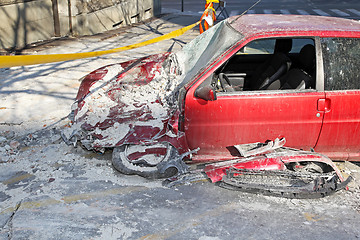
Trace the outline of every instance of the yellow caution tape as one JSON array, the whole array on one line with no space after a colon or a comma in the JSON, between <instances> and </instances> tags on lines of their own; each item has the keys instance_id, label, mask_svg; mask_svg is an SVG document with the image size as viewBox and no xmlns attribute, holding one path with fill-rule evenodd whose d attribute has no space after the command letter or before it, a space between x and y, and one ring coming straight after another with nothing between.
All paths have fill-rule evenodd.
<instances>
[{"instance_id":1,"label":"yellow caution tape","mask_svg":"<svg viewBox=\"0 0 360 240\"><path fill-rule=\"evenodd\" d=\"M148 45L165 40L177 37L183 34L187 31L198 25L200 21L193 24L166 34L159 37L135 44L108 50L91 52L78 53L62 54L35 55L28 55L6 56L0 56L0 68L5 68L9 67L30 65L66 61L99 56L107 54L115 53L137 48Z\"/></svg>"}]
</instances>

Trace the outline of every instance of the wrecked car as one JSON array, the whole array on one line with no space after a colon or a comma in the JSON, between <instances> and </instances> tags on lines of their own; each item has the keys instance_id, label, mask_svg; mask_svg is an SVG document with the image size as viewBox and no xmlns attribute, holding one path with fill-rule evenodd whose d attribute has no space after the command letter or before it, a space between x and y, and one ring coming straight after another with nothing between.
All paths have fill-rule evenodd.
<instances>
[{"instance_id":1,"label":"wrecked car","mask_svg":"<svg viewBox=\"0 0 360 240\"><path fill-rule=\"evenodd\" d=\"M166 177L188 172L187 163L222 162L209 164L204 170L213 182L221 181L239 188L244 186L233 181L235 177L247 175L243 169L248 169L252 175L279 172L283 175L284 170L293 173L298 169L320 173L316 181L329 183L329 173L333 173L330 186L325 191L336 189L336 185L346 182L330 159L360 161L360 89L359 59L360 55L360 23L353 20L316 16L278 15L249 15L231 17L217 24L187 44L177 53L163 53L121 63L106 66L92 72L83 78L72 111L72 127L63 131L63 137L68 144L79 142L89 150L103 151L109 148L113 149L113 166L122 173L154 178ZM240 150L249 143L258 143L252 146L254 153L249 155ZM263 151L257 151L274 139L277 146ZM226 182L224 176L233 176L232 180ZM314 183L310 189L320 189ZM239 164L249 161L253 164ZM266 154L276 154L272 158ZM287 148L283 147L286 139Z\"/></svg>"}]
</instances>

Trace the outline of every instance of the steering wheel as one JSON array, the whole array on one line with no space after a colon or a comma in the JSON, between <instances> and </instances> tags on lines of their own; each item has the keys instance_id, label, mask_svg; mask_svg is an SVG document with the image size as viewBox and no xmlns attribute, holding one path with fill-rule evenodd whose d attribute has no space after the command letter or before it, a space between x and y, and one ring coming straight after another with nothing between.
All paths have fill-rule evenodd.
<instances>
[{"instance_id":1,"label":"steering wheel","mask_svg":"<svg viewBox=\"0 0 360 240\"><path fill-rule=\"evenodd\" d=\"M219 76L219 80L221 81L219 81L222 88L225 92L228 91L234 91L232 87L231 83L229 79L224 73L220 73Z\"/></svg>"}]
</instances>

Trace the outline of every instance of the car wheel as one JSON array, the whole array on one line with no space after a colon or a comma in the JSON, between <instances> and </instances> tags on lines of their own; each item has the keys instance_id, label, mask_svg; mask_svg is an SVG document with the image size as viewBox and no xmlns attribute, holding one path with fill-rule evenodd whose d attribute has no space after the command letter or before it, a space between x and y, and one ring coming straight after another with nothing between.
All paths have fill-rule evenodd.
<instances>
[{"instance_id":1,"label":"car wheel","mask_svg":"<svg viewBox=\"0 0 360 240\"><path fill-rule=\"evenodd\" d=\"M115 169L124 174L133 175L137 175L148 178L165 178L170 177L177 174L177 169L172 167L167 168L164 172L160 173L158 166L163 163L171 160L173 151L173 146L167 143L157 143L150 145L141 145L129 144L114 148L112 156L112 163Z\"/></svg>"}]
</instances>

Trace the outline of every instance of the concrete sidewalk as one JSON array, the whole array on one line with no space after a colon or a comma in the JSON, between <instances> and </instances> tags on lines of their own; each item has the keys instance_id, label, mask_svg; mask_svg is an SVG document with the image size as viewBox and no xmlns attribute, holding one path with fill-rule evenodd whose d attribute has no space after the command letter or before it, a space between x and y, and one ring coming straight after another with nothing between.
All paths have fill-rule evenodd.
<instances>
[{"instance_id":1,"label":"concrete sidewalk","mask_svg":"<svg viewBox=\"0 0 360 240\"><path fill-rule=\"evenodd\" d=\"M345 174L353 174L355 180L348 191L343 191L323 199L295 200L251 194L226 190L208 182L204 182L172 188L163 187L161 180L149 180L136 176L126 176L115 171L111 165L111 152L100 154L65 145L59 135L59 130L68 124L67 116L79 85L78 79L91 71L108 64L119 62L165 51L176 50L199 34L197 28L178 38L125 52L90 59L6 69L0 69L0 182L0 208L0 239L202 239L334 239L355 239L360 237L358 225L360 218L360 167L351 163L339 163ZM170 14L148 23L99 35L48 44L32 50L42 54L93 51L119 47L152 38L198 21L198 16Z\"/></svg>"}]
</instances>

